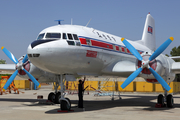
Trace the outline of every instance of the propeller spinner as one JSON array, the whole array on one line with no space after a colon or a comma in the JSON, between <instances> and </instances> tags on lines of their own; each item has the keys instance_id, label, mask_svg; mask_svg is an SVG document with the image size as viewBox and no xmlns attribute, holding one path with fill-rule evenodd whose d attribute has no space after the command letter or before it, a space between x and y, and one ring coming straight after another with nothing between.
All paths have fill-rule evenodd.
<instances>
[{"instance_id":1,"label":"propeller spinner","mask_svg":"<svg viewBox=\"0 0 180 120\"><path fill-rule=\"evenodd\" d=\"M154 76L163 87L168 91L171 89L164 79L155 71L149 66L149 63L152 61L164 51L174 39L175 38L171 37L163 43L149 58L149 60L145 61L136 49L124 38L121 39L121 40L124 44L135 57L140 61L141 61L141 67L139 68L128 77L121 86L123 89L135 79L140 73L143 69L144 68L145 68L149 69Z\"/></svg>"},{"instance_id":2,"label":"propeller spinner","mask_svg":"<svg viewBox=\"0 0 180 120\"><path fill-rule=\"evenodd\" d=\"M41 86L37 80L25 69L24 69L23 65L28 61L27 53L26 55L23 59L22 61L18 61L14 55L9 51L5 48L3 47L0 48L3 50L3 51L8 57L9 58L16 64L16 70L11 76L6 83L3 88L3 91L5 91L10 85L15 78L18 73L18 71L23 70L33 82L33 83L39 87Z\"/></svg>"}]
</instances>

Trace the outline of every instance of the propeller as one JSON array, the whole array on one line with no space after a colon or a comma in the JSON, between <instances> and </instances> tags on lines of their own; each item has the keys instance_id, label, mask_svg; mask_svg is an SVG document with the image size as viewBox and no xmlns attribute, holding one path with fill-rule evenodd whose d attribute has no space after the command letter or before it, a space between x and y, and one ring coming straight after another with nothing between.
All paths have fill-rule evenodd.
<instances>
[{"instance_id":1,"label":"propeller","mask_svg":"<svg viewBox=\"0 0 180 120\"><path fill-rule=\"evenodd\" d=\"M8 57L9 58L16 64L16 70L11 76L6 83L3 88L3 91L5 91L10 85L15 78L18 73L19 70L23 70L33 82L33 83L39 87L41 86L37 80L25 69L24 69L23 65L28 61L28 58L27 53L25 56L22 61L18 61L14 55L9 51L5 48L3 47L1 47L2 50Z\"/></svg>"},{"instance_id":2,"label":"propeller","mask_svg":"<svg viewBox=\"0 0 180 120\"><path fill-rule=\"evenodd\" d=\"M162 53L169 45L174 39L175 38L171 37L165 41L150 57L149 56L149 60L145 61L136 49L124 38L121 39L121 40L123 43L136 58L140 61L141 61L141 67L131 74L124 82L121 86L123 89L133 81L140 73L143 69L144 68L148 68L154 76L163 87L168 91L171 89L164 79L155 71L149 66L149 63Z\"/></svg>"}]
</instances>

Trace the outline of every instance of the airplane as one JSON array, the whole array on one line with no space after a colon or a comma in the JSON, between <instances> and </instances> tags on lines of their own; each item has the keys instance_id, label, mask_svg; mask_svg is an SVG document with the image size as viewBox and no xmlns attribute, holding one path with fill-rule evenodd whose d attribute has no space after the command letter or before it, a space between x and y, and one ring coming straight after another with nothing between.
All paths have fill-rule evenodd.
<instances>
[{"instance_id":1,"label":"airplane","mask_svg":"<svg viewBox=\"0 0 180 120\"><path fill-rule=\"evenodd\" d=\"M75 81L77 76L114 76L125 77L127 78L121 86L123 89L129 84L138 76L144 78L148 82L156 84L160 83L164 89L164 95L160 94L157 100L158 104L164 105L166 103L168 107L172 108L174 103L173 96L166 93L171 89L168 84L174 80L176 74L180 73L180 63L175 61L171 58L161 54L175 38L171 37L164 42L161 46L156 49L155 30L155 22L153 17L148 13L146 19L145 24L141 40L133 41L104 32L86 26L74 25L62 25L60 24L46 28L40 32L36 40L29 45L27 49L27 54L23 56L17 60L13 54L3 47L1 48L8 57L16 64L8 68L16 69L3 88L6 89L14 79L16 75L28 77L38 86L40 85L39 83L43 78L45 82L46 81L55 82L55 92L48 95L48 99L56 103L60 103L61 110L70 110L71 106L71 101L67 98L65 98L65 94L63 94L65 90L64 83L66 81ZM57 86L61 86L61 90L57 91ZM1 69L6 69L6 66L0 66Z\"/></svg>"}]
</instances>

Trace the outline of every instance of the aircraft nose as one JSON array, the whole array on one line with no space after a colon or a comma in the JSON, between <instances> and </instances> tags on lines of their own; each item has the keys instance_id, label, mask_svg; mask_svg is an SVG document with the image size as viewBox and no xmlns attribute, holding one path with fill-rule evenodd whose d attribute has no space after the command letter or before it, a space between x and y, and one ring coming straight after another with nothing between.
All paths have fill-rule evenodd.
<instances>
[{"instance_id":1,"label":"aircraft nose","mask_svg":"<svg viewBox=\"0 0 180 120\"><path fill-rule=\"evenodd\" d=\"M40 57L40 55L39 50L38 52L36 47L36 49L32 49L34 48L31 43L28 47L27 51L28 55L29 58L36 57Z\"/></svg>"},{"instance_id":2,"label":"aircraft nose","mask_svg":"<svg viewBox=\"0 0 180 120\"><path fill-rule=\"evenodd\" d=\"M32 49L37 46L42 44L54 41L55 40L35 40L37 41L33 41L31 44Z\"/></svg>"}]
</instances>

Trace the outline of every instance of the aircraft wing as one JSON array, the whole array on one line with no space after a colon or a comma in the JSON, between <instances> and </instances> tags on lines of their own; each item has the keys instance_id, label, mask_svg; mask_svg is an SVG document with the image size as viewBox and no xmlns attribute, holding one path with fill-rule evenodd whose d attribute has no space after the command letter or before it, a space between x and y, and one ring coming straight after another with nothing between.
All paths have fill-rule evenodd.
<instances>
[{"instance_id":1,"label":"aircraft wing","mask_svg":"<svg viewBox=\"0 0 180 120\"><path fill-rule=\"evenodd\" d=\"M110 64L101 71L104 73L112 73L117 74L121 76L127 75L128 74L129 75L135 71L136 71L136 62L121 60L123 61L118 61L111 64Z\"/></svg>"},{"instance_id":2,"label":"aircraft wing","mask_svg":"<svg viewBox=\"0 0 180 120\"><path fill-rule=\"evenodd\" d=\"M180 62L174 62L172 65L171 70L176 74L180 74Z\"/></svg>"},{"instance_id":3,"label":"aircraft wing","mask_svg":"<svg viewBox=\"0 0 180 120\"><path fill-rule=\"evenodd\" d=\"M16 70L16 68L15 64L0 64L0 71L12 71Z\"/></svg>"},{"instance_id":4,"label":"aircraft wing","mask_svg":"<svg viewBox=\"0 0 180 120\"><path fill-rule=\"evenodd\" d=\"M171 57L168 57L174 60L180 60L180 56L175 56Z\"/></svg>"}]
</instances>

